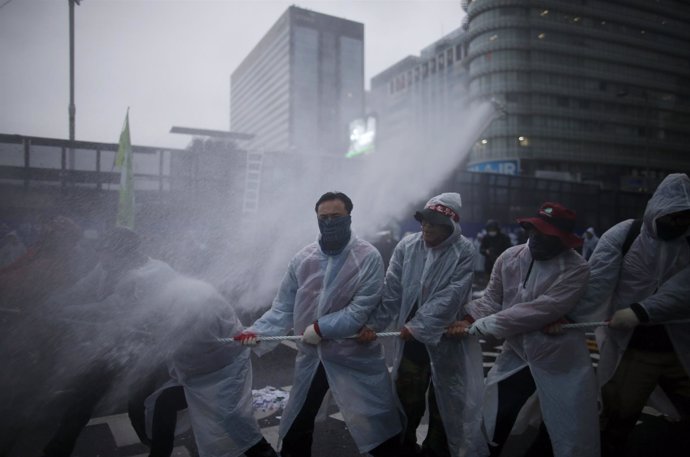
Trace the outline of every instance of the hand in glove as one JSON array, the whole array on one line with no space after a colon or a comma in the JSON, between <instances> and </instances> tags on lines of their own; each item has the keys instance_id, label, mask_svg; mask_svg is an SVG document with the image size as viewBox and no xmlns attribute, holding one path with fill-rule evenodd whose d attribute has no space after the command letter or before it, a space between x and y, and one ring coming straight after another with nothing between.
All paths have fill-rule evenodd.
<instances>
[{"instance_id":1,"label":"hand in glove","mask_svg":"<svg viewBox=\"0 0 690 457\"><path fill-rule=\"evenodd\" d=\"M630 308L626 308L617 311L612 317L609 323L609 327L616 329L632 329L636 327L640 322L640 320L634 311Z\"/></svg>"},{"instance_id":2,"label":"hand in glove","mask_svg":"<svg viewBox=\"0 0 690 457\"><path fill-rule=\"evenodd\" d=\"M497 336L496 334L497 328L496 323L496 319L495 315L490 315L479 319L474 322L470 328L468 333L471 335L482 336L489 336L487 335Z\"/></svg>"},{"instance_id":3,"label":"hand in glove","mask_svg":"<svg viewBox=\"0 0 690 457\"><path fill-rule=\"evenodd\" d=\"M318 322L314 322L314 323L308 326L305 330L302 336L302 342L313 345L317 344L321 341L322 337L319 330L318 326Z\"/></svg>"},{"instance_id":4,"label":"hand in glove","mask_svg":"<svg viewBox=\"0 0 690 457\"><path fill-rule=\"evenodd\" d=\"M255 346L258 344L257 337L258 336L256 333L249 331L245 331L233 337L233 340L237 341L246 346Z\"/></svg>"}]
</instances>

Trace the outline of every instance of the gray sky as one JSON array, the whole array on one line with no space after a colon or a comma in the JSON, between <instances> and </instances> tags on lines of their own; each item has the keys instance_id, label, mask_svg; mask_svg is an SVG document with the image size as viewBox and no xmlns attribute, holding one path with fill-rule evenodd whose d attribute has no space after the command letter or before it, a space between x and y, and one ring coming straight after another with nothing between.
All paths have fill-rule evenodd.
<instances>
[{"instance_id":1,"label":"gray sky","mask_svg":"<svg viewBox=\"0 0 690 457\"><path fill-rule=\"evenodd\" d=\"M365 23L365 75L367 86L371 77L410 54L418 55L421 49L459 26L463 15L459 0L328 0L299 2L270 0L84 0L75 9L75 69L76 139L90 141L117 142L126 110L129 105L132 142L140 145L184 147L189 139L185 136L169 134L172 125L226 130L229 126L229 78L231 73L290 4ZM68 138L69 71L68 0L0 0L0 133L62 138Z\"/></svg>"}]
</instances>

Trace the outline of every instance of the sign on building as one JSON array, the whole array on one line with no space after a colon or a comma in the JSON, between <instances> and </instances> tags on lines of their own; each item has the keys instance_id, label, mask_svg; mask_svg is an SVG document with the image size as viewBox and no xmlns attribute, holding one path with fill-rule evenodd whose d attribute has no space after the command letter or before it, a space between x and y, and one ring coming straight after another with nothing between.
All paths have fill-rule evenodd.
<instances>
[{"instance_id":1,"label":"sign on building","mask_svg":"<svg viewBox=\"0 0 690 457\"><path fill-rule=\"evenodd\" d=\"M501 161L490 161L482 162L471 165L466 169L469 171L476 172L499 173L497 174L515 175L519 175L519 160L505 160Z\"/></svg>"}]
</instances>

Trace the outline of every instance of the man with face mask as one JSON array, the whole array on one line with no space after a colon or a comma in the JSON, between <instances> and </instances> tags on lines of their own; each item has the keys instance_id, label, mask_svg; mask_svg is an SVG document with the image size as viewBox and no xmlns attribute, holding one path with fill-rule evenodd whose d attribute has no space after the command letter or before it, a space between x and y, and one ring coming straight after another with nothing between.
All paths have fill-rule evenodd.
<instances>
[{"instance_id":1,"label":"man with face mask","mask_svg":"<svg viewBox=\"0 0 690 457\"><path fill-rule=\"evenodd\" d=\"M600 321L610 319L609 327L598 327L595 333L600 351L600 361L597 371L603 399L602 424L602 450L604 455L621 455L643 407L653 393L652 400L671 400L687 431L690 410L690 324L670 322L690 319L690 249L688 236L690 232L690 180L686 173L669 174L660 184L647 204L642 221L636 232L632 232L633 220L622 221L603 234L590 260L591 276L586 294L578 308L579 312L569 318L579 321Z\"/></svg>"},{"instance_id":2,"label":"man with face mask","mask_svg":"<svg viewBox=\"0 0 690 457\"><path fill-rule=\"evenodd\" d=\"M484 423L487 434L491 439L491 456L499 456L520 410L529 398L536 392L541 412L551 443L554 455L558 457L599 456L599 437L596 381L583 330L569 330L555 336L541 331L567 314L575 307L584 293L589 274L588 264L574 249L583 241L574 234L575 212L558 203L547 202L542 204L536 217L517 219L529 234L528 243L509 248L497 260L484 295L465 306L469 316L450 327L449 334L460 337L464 335L486 335L506 339L501 351L487 376L484 406ZM525 455L538 455L534 448Z\"/></svg>"},{"instance_id":3,"label":"man with face mask","mask_svg":"<svg viewBox=\"0 0 690 457\"><path fill-rule=\"evenodd\" d=\"M298 354L295 365L293 386L280 423L279 435L282 440L281 457L310 457L315 419L326 392L330 391L360 452L378 456L399 457L399 434L402 428L400 412L397 407L381 344L377 341L362 343L349 337L359 332L379 303L383 284L383 264L380 254L371 244L356 237L350 230L352 203L348 196L340 192L328 192L321 196L315 206L320 235L317 241L306 246L292 258L271 308L250 327L235 338L243 344L255 346L260 335L284 335L290 331L303 337L297 345ZM256 347L256 352L261 354L274 348L275 344L266 342Z\"/></svg>"},{"instance_id":4,"label":"man with face mask","mask_svg":"<svg viewBox=\"0 0 690 457\"><path fill-rule=\"evenodd\" d=\"M481 397L483 389L483 372L480 346L475 338L460 342L444 338L445 329L453 322L464 315L459 305L470 298L475 252L471 242L462 235L459 223L461 196L457 193L443 193L430 199L421 211L417 211L414 216L421 225L421 231L407 236L400 241L394 250L386 276L382 304L359 337L366 342L376 338L374 331L382 331L389 327L401 333L393 349L394 354L393 371L398 397L407 417L402 457L418 456L433 457L489 455L481 431ZM428 429L421 450L417 443L417 431L428 404L429 417Z\"/></svg>"}]
</instances>

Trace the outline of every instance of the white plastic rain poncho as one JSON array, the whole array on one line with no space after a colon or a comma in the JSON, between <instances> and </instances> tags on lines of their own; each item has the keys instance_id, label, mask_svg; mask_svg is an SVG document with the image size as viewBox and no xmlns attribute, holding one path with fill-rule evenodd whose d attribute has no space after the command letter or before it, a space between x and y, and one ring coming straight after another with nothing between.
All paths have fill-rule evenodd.
<instances>
[{"instance_id":1,"label":"white plastic rain poncho","mask_svg":"<svg viewBox=\"0 0 690 457\"><path fill-rule=\"evenodd\" d=\"M235 343L220 343L217 339L240 333L243 328L233 309L213 287L203 282L187 278L181 278L164 289L162 298L171 305L171 311L186 318L176 323L179 330L174 352L169 362L171 377L184 387L189 415L200 457L238 457L263 438L254 414L252 404L252 376L250 349Z\"/></svg>"},{"instance_id":2,"label":"white plastic rain poncho","mask_svg":"<svg viewBox=\"0 0 690 457\"><path fill-rule=\"evenodd\" d=\"M667 214L690 209L690 180L686 174L671 174L662 181L647 204L640 233L630 246L624 258L621 250L633 220L622 221L603 234L590 260L591 276L586 294L575 317L579 321L602 321L610 318L617 310L626 308L635 303L640 303L650 317L650 324L690 318L690 248L685 238L689 233L670 241L659 240L656 230L656 219ZM599 327L596 332L600 353L597 375L602 386L611 379L634 331ZM686 372L690 375L690 324L666 324L665 329Z\"/></svg>"},{"instance_id":3,"label":"white plastic rain poncho","mask_svg":"<svg viewBox=\"0 0 690 457\"><path fill-rule=\"evenodd\" d=\"M317 242L308 245L292 258L271 308L247 330L264 336L283 335L292 330L296 334L300 334L317 319L323 340L316 346L298 342L293 385L280 423L279 434L282 440L302 407L319 363L323 364L332 395L360 452L367 452L401 431L401 421L380 342L361 344L354 339L344 338L357 334L379 302L383 283L383 264L380 255L372 245L353 236L345 248L339 255L327 256L322 252ZM262 343L256 348L259 353L272 347L270 343Z\"/></svg>"},{"instance_id":4,"label":"white plastic rain poncho","mask_svg":"<svg viewBox=\"0 0 690 457\"><path fill-rule=\"evenodd\" d=\"M394 251L386 276L382 305L368 325L377 332L389 328L396 331L407 325L415 339L425 344L430 358L432 380L437 403L444 425L451 457L488 455L486 441L481 431L481 402L484 386L481 346L476 338L452 339L442 338L448 326L466 314L461 305L470 298L476 250L470 241L462 236L460 226L453 222L453 231L450 237L436 247L427 247L420 232L408 235L399 242ZM431 199L450 208L460 208L460 194L445 193ZM393 373L395 379L403 355L404 341L395 338ZM412 319L405 323L416 302L419 306Z\"/></svg>"},{"instance_id":5,"label":"white plastic rain poncho","mask_svg":"<svg viewBox=\"0 0 690 457\"><path fill-rule=\"evenodd\" d=\"M580 255L570 248L550 260L534 261L527 244L511 247L498 258L484 295L466 305L468 312L476 319L490 315L494 316L492 335L505 339L502 350L486 378L487 391L484 404L485 426L488 436L493 437L498 406L497 383L507 378L528 366L534 379L541 410L556 457L573 457L596 456L600 455L596 380L583 331L571 329L554 336L543 333L542 329L566 315L574 308L584 293L589 273L588 265Z\"/></svg>"},{"instance_id":6,"label":"white plastic rain poncho","mask_svg":"<svg viewBox=\"0 0 690 457\"><path fill-rule=\"evenodd\" d=\"M139 362L155 354L155 360L147 360L146 365L158 363L162 360L151 350L154 330L151 325L158 320L162 312L160 302L157 298L162 288L178 276L167 263L147 258L143 264L128 270L117 276L110 276L100 263L86 276L72 287L61 293L50 302L56 311L55 317L58 324L69 329L68 337L78 341L80 357L87 365L92 358L107 359L121 370L126 368L130 372L139 368Z\"/></svg>"},{"instance_id":7,"label":"white plastic rain poncho","mask_svg":"<svg viewBox=\"0 0 690 457\"><path fill-rule=\"evenodd\" d=\"M69 313L82 321L89 320L121 329L113 331L101 331L96 340L103 345L113 342L113 348L103 348L99 353L117 357L120 365L126 366L127 382L137 382L139 370L153 369L161 363L168 363L172 380L164 386L183 385L188 406L188 411L200 457L238 457L263 438L253 413L251 389L252 381L249 349L236 344L219 343L218 338L236 334L243 328L232 308L214 288L207 283L182 276L162 261L149 259L146 263L125 273L115 284L108 284L104 270L97 268L88 280L77 286L67 298L72 299L101 296L101 301L82 306L70 307ZM118 350L116 341L130 335L136 344L120 344Z\"/></svg>"}]
</instances>

